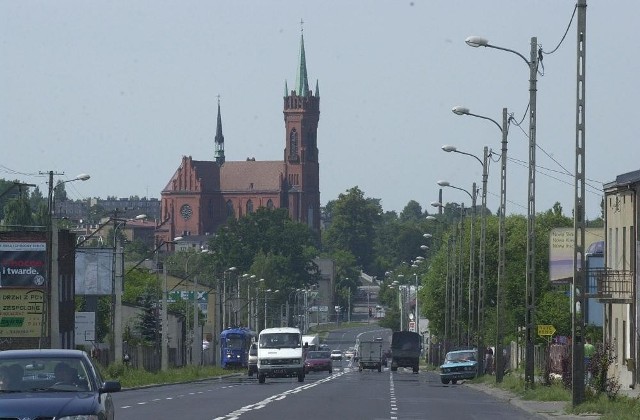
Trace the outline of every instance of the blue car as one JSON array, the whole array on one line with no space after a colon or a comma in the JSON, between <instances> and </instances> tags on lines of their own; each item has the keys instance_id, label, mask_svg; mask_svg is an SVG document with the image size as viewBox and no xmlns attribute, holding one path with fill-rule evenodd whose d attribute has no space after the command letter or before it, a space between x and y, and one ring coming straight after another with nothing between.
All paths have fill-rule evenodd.
<instances>
[{"instance_id":1,"label":"blue car","mask_svg":"<svg viewBox=\"0 0 640 420\"><path fill-rule=\"evenodd\" d=\"M440 379L443 384L449 384L449 382L456 384L458 380L465 379L472 379L476 377L477 373L477 354L476 350L459 350L447 353L444 362L440 367Z\"/></svg>"},{"instance_id":2,"label":"blue car","mask_svg":"<svg viewBox=\"0 0 640 420\"><path fill-rule=\"evenodd\" d=\"M0 417L15 419L82 419L113 420L115 415L111 393L121 391L121 384L116 381L105 381L86 353L79 350L50 349L34 350L0 350Z\"/></svg>"}]
</instances>

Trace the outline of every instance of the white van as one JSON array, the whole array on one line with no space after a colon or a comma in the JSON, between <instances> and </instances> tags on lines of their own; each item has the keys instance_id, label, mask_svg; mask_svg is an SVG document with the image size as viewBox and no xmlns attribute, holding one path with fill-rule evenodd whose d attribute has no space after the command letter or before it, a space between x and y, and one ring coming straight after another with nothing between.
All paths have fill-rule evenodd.
<instances>
[{"instance_id":1,"label":"white van","mask_svg":"<svg viewBox=\"0 0 640 420\"><path fill-rule=\"evenodd\" d=\"M266 377L297 377L299 382L303 382L305 377L304 368L302 335L299 329L295 328L268 328L262 330L259 335L258 342L258 364L257 366L259 383L264 383Z\"/></svg>"}]
</instances>

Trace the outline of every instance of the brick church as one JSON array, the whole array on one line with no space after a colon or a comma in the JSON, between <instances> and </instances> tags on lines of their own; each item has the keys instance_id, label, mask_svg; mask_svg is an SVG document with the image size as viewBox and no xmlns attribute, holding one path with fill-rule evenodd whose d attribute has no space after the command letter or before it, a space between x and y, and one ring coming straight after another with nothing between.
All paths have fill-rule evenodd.
<instances>
[{"instance_id":1,"label":"brick church","mask_svg":"<svg viewBox=\"0 0 640 420\"><path fill-rule=\"evenodd\" d=\"M212 234L231 217L238 218L253 212L259 207L287 209L292 220L304 223L316 231L320 231L320 202L317 133L319 117L319 90L317 81L314 93L309 89L303 35L301 34L300 53L295 88L289 91L286 82L283 101L285 129L283 161L260 161L253 158L242 161L225 161L225 147L219 101L218 106L216 135L214 139L215 147L213 160L196 160L184 155L179 166L161 193L161 216L157 231L159 241L169 241L178 236L187 239Z\"/></svg>"}]
</instances>

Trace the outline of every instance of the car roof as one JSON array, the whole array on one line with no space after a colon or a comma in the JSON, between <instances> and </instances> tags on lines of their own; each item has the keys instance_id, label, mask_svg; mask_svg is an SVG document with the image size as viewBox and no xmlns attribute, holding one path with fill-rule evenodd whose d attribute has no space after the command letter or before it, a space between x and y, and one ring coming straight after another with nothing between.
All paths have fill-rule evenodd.
<instances>
[{"instance_id":1,"label":"car roof","mask_svg":"<svg viewBox=\"0 0 640 420\"><path fill-rule=\"evenodd\" d=\"M18 350L10 350L0 351L0 359L12 359L18 357L30 357L73 358L82 358L86 356L85 352L81 350L69 349L20 349Z\"/></svg>"},{"instance_id":2,"label":"car roof","mask_svg":"<svg viewBox=\"0 0 640 420\"><path fill-rule=\"evenodd\" d=\"M461 353L474 352L477 350L473 349L465 349L463 350L459 350L451 351L448 353Z\"/></svg>"}]
</instances>

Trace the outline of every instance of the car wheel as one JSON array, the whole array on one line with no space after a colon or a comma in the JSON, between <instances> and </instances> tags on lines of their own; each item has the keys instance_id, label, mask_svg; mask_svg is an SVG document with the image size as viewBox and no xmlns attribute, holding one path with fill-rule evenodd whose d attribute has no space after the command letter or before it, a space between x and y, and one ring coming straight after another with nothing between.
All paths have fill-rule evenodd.
<instances>
[{"instance_id":1,"label":"car wheel","mask_svg":"<svg viewBox=\"0 0 640 420\"><path fill-rule=\"evenodd\" d=\"M414 366L413 369L413 373L417 374L419 372L419 368L418 366Z\"/></svg>"},{"instance_id":2,"label":"car wheel","mask_svg":"<svg viewBox=\"0 0 640 420\"><path fill-rule=\"evenodd\" d=\"M457 384L457 379L452 379L451 381L453 385Z\"/></svg>"},{"instance_id":3,"label":"car wheel","mask_svg":"<svg viewBox=\"0 0 640 420\"><path fill-rule=\"evenodd\" d=\"M382 367L380 364L378 367L378 372L381 372L382 371Z\"/></svg>"},{"instance_id":4,"label":"car wheel","mask_svg":"<svg viewBox=\"0 0 640 420\"><path fill-rule=\"evenodd\" d=\"M330 369L328 370L329 374L332 374L332 369Z\"/></svg>"},{"instance_id":5,"label":"car wheel","mask_svg":"<svg viewBox=\"0 0 640 420\"><path fill-rule=\"evenodd\" d=\"M392 364L391 369L391 371L394 372L396 372L398 368L396 365L395 368Z\"/></svg>"},{"instance_id":6,"label":"car wheel","mask_svg":"<svg viewBox=\"0 0 640 420\"><path fill-rule=\"evenodd\" d=\"M443 384L449 384L449 379L447 379L441 378L442 385Z\"/></svg>"},{"instance_id":7,"label":"car wheel","mask_svg":"<svg viewBox=\"0 0 640 420\"><path fill-rule=\"evenodd\" d=\"M261 384L265 383L266 375L262 374L258 374L258 382Z\"/></svg>"},{"instance_id":8,"label":"car wheel","mask_svg":"<svg viewBox=\"0 0 640 420\"><path fill-rule=\"evenodd\" d=\"M302 372L298 374L298 382L303 382L305 377L304 372Z\"/></svg>"}]
</instances>

